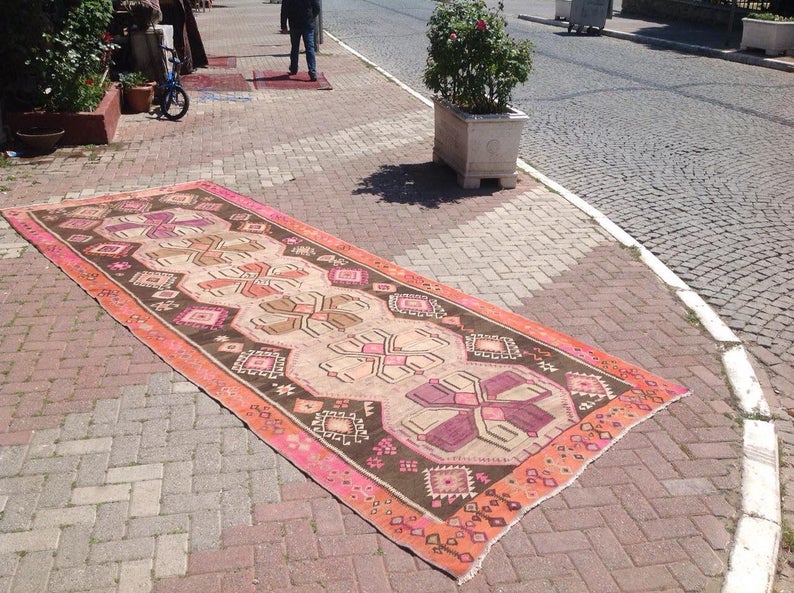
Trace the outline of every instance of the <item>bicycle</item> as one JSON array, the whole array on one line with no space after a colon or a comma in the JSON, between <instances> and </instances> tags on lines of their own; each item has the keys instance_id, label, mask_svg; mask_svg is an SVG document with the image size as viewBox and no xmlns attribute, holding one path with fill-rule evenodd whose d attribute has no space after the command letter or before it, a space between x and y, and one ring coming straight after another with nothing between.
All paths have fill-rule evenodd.
<instances>
[{"instance_id":1,"label":"bicycle","mask_svg":"<svg viewBox=\"0 0 794 593\"><path fill-rule=\"evenodd\" d=\"M167 75L166 80L156 86L156 91L160 99L160 113L169 120L174 121L178 120L184 116L188 110L190 102L187 93L180 83L179 68L181 61L177 56L175 50L164 45L160 45L160 49L171 54L167 61L173 65L167 71Z\"/></svg>"}]
</instances>

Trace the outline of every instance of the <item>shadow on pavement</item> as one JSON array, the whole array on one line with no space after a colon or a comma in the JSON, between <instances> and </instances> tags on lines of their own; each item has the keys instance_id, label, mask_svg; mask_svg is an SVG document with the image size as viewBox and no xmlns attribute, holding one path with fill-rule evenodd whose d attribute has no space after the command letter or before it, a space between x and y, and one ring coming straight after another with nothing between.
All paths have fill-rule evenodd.
<instances>
[{"instance_id":1,"label":"shadow on pavement","mask_svg":"<svg viewBox=\"0 0 794 593\"><path fill-rule=\"evenodd\" d=\"M375 172L361 180L360 187L352 192L356 195L369 194L379 196L384 202L423 206L427 208L437 208L446 203L458 203L461 199L475 195L489 195L501 189L496 180L483 180L480 189L464 190L457 185L456 174L448 167L430 162L394 165L383 165Z\"/></svg>"}]
</instances>

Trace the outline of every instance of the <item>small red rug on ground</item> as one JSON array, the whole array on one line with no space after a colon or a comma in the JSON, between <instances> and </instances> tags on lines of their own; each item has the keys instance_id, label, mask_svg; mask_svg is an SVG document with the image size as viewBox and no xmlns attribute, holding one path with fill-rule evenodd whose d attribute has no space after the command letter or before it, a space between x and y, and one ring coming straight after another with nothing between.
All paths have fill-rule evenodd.
<instances>
[{"instance_id":1,"label":"small red rug on ground","mask_svg":"<svg viewBox=\"0 0 794 593\"><path fill-rule=\"evenodd\" d=\"M117 320L177 370L242 419L251 430L395 542L463 582L475 573L493 543L531 508L571 484L578 474L631 428L687 392L683 388L553 330L400 267L246 197L205 181L171 187L2 211L13 227L80 285Z\"/></svg>"},{"instance_id":2,"label":"small red rug on ground","mask_svg":"<svg viewBox=\"0 0 794 593\"><path fill-rule=\"evenodd\" d=\"M237 58L233 56L209 56L208 59L208 66L212 68L226 68L231 69L236 68L237 64Z\"/></svg>"},{"instance_id":3,"label":"small red rug on ground","mask_svg":"<svg viewBox=\"0 0 794 593\"><path fill-rule=\"evenodd\" d=\"M188 90L203 91L251 91L250 85L241 73L215 73L207 74L196 72L181 76L181 82L184 88Z\"/></svg>"},{"instance_id":4,"label":"small red rug on ground","mask_svg":"<svg viewBox=\"0 0 794 593\"><path fill-rule=\"evenodd\" d=\"M317 73L317 81L311 81L307 72L299 72L295 75L291 75L287 72L271 71L253 71L253 80L254 88L258 90L267 90L271 89L288 90L300 89L323 90L332 90L332 87L325 76L323 72Z\"/></svg>"}]
</instances>

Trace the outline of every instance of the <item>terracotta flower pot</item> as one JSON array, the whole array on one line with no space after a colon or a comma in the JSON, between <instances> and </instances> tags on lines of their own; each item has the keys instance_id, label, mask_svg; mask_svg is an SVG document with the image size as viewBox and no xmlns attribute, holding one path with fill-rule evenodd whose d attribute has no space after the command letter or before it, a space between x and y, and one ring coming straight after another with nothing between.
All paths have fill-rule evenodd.
<instances>
[{"instance_id":1,"label":"terracotta flower pot","mask_svg":"<svg viewBox=\"0 0 794 593\"><path fill-rule=\"evenodd\" d=\"M151 108L154 95L154 83L143 86L124 89L124 99L129 110L134 113L148 112Z\"/></svg>"},{"instance_id":2,"label":"terracotta flower pot","mask_svg":"<svg viewBox=\"0 0 794 593\"><path fill-rule=\"evenodd\" d=\"M31 127L16 131L16 133L20 140L29 148L38 153L47 153L53 150L58 141L62 138L65 133L64 128L44 127Z\"/></svg>"}]
</instances>

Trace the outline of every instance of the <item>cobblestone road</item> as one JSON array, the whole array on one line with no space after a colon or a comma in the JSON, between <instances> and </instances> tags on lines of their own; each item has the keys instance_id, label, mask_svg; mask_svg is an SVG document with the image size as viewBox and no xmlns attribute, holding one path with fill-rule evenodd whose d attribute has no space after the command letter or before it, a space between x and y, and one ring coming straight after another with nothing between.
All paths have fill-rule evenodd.
<instances>
[{"instance_id":1,"label":"cobblestone road","mask_svg":"<svg viewBox=\"0 0 794 593\"><path fill-rule=\"evenodd\" d=\"M718 309L724 320L751 343L760 345L778 362L794 362L794 182L791 164L794 160L794 106L790 100L794 78L788 73L663 50L605 37L569 36L562 30L516 19L518 13L552 16L552 2L508 1L505 6L513 35L530 37L536 45L535 74L514 95L514 103L530 114L522 145L522 158L597 207L651 250ZM357 50L426 95L421 76L426 54L425 28L433 3L426 0L326 0L324 26Z\"/></svg>"}]
</instances>

